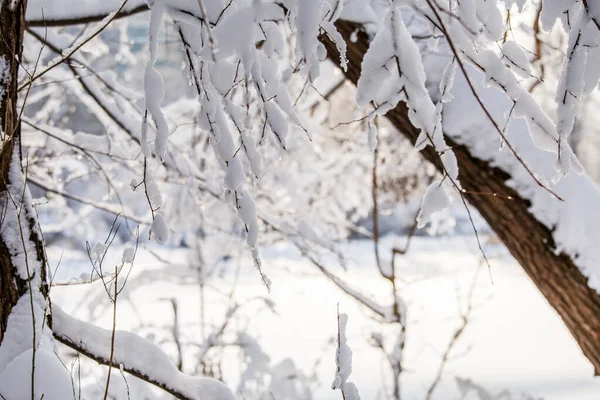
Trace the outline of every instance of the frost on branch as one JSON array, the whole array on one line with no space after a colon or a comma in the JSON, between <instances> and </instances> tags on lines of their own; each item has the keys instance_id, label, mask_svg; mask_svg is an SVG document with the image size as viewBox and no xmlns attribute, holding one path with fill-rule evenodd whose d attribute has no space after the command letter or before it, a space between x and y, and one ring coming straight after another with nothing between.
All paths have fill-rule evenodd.
<instances>
[{"instance_id":1,"label":"frost on branch","mask_svg":"<svg viewBox=\"0 0 600 400\"><path fill-rule=\"evenodd\" d=\"M347 343L346 332L346 327L348 319L347 314L339 314L338 310L338 332L336 356L335 359L337 368L335 377L332 383L332 389L334 390L339 389L342 393L344 400L361 400L358 391L353 382L348 382L348 379L352 371L352 352Z\"/></svg>"}]
</instances>

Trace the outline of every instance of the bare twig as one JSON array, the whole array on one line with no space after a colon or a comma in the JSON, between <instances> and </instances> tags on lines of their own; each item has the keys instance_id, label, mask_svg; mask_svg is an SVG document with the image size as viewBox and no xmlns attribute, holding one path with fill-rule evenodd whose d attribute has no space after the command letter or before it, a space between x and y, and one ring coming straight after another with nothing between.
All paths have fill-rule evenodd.
<instances>
[{"instance_id":1,"label":"bare twig","mask_svg":"<svg viewBox=\"0 0 600 400\"><path fill-rule=\"evenodd\" d=\"M473 297L480 269L478 265L467 295L467 309L461 316L461 323L452 336L443 354L434 378L428 389L425 399L430 400L435 390L440 382L445 368L449 359L450 354L467 327L473 310Z\"/></svg>"},{"instance_id":2,"label":"bare twig","mask_svg":"<svg viewBox=\"0 0 600 400\"><path fill-rule=\"evenodd\" d=\"M62 63L68 59L74 54L82 47L103 31L115 18L118 14L124 7L128 0L123 0L119 7L108 20L107 20L99 27L89 36L84 40L74 47L70 49L59 59L50 63L45 69L35 75L26 83L22 85L18 88L19 91L32 84L36 80L43 76L51 70Z\"/></svg>"},{"instance_id":3,"label":"bare twig","mask_svg":"<svg viewBox=\"0 0 600 400\"><path fill-rule=\"evenodd\" d=\"M118 287L118 268L119 267L115 266L114 279L114 297L111 299L113 304L113 311L112 330L110 348L110 354L108 366L108 371L107 378L103 400L107 400L108 394L111 375L111 371L113 366L113 362L115 342L116 322L117 307Z\"/></svg>"},{"instance_id":4,"label":"bare twig","mask_svg":"<svg viewBox=\"0 0 600 400\"><path fill-rule=\"evenodd\" d=\"M73 18L47 19L28 19L26 22L28 27L40 27L44 26L51 27L63 27L73 25L87 24L101 21L106 18L108 14L104 13L99 13L95 14L91 13L90 14ZM121 8L121 11L117 12L114 19L118 19L123 18L143 12L150 11L146 3L144 2L135 7L126 10Z\"/></svg>"}]
</instances>

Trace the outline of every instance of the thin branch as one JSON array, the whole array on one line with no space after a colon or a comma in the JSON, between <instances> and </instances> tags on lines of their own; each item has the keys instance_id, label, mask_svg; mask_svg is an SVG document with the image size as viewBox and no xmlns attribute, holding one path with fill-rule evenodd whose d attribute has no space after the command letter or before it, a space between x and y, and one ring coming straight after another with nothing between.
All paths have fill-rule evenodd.
<instances>
[{"instance_id":1,"label":"thin branch","mask_svg":"<svg viewBox=\"0 0 600 400\"><path fill-rule=\"evenodd\" d=\"M108 13L101 13L97 14L91 14L73 18L39 19L28 19L26 22L28 27L41 27L45 26L50 27L61 27L73 25L87 24L101 21L107 17ZM133 8L127 10L123 9L116 13L114 19L118 19L144 12L149 11L149 9L146 2L142 2L141 4Z\"/></svg>"},{"instance_id":2,"label":"thin branch","mask_svg":"<svg viewBox=\"0 0 600 400\"><path fill-rule=\"evenodd\" d=\"M113 305L113 312L112 327L110 349L110 354L108 368L107 378L103 400L107 400L108 394L111 375L111 371L113 366L115 343L116 321L117 308L118 286L118 267L115 266L114 279L114 298L112 299Z\"/></svg>"},{"instance_id":3,"label":"thin branch","mask_svg":"<svg viewBox=\"0 0 600 400\"><path fill-rule=\"evenodd\" d=\"M26 83L22 85L18 88L18 92L27 86L32 84L36 80L43 76L51 70L62 63L68 59L74 54L82 47L103 31L115 18L118 13L123 9L128 0L123 0L119 8L113 13L111 17L107 20L89 36L84 40L77 45L70 49L59 59L52 62L43 70L35 75Z\"/></svg>"},{"instance_id":4,"label":"thin branch","mask_svg":"<svg viewBox=\"0 0 600 400\"><path fill-rule=\"evenodd\" d=\"M84 204L90 205L97 209L107 212L114 215L121 215L125 218L143 225L151 225L153 221L149 221L131 214L124 214L120 211L113 208L113 204L103 202L99 202L89 199L58 189L51 187L47 184L41 181L31 177L28 177L27 181L32 184L41 188L44 190Z\"/></svg>"}]
</instances>

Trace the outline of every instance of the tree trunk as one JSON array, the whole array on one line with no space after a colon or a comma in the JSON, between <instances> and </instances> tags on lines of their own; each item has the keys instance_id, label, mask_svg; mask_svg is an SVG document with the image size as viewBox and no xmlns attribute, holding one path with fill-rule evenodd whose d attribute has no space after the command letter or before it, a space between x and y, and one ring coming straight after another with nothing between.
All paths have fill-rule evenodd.
<instances>
[{"instance_id":1,"label":"tree trunk","mask_svg":"<svg viewBox=\"0 0 600 400\"><path fill-rule=\"evenodd\" d=\"M585 355L594 367L596 376L600 374L600 295L588 286L587 280L569 256L563 253L557 255L552 235L549 229L539 221L529 212L530 202L522 197L506 183L511 176L501 169L490 166L488 162L473 157L467 147L461 145L446 137L447 145L453 149L458 161L459 169L459 181L466 192L464 196L481 214L503 242L547 300L560 316ZM369 39L359 24L346 21L337 21L335 25L344 38L347 44L348 69L344 73L349 80L356 84L360 75L362 60L369 46ZM420 131L410 123L405 103L401 103L385 115L397 129L414 144ZM421 154L441 171L441 163L438 153L429 145ZM330 59L339 66L339 54L335 45L324 36L321 41L326 45ZM480 196L472 192L500 193L513 198L509 201L499 196ZM349 38L354 31L358 34L354 41Z\"/></svg>"},{"instance_id":2,"label":"tree trunk","mask_svg":"<svg viewBox=\"0 0 600 400\"><path fill-rule=\"evenodd\" d=\"M10 212L7 206L15 198L8 192L13 174L9 174L10 167L16 165L20 166L20 121L17 109L17 103L18 71L20 66L23 43L23 33L25 26L25 20L26 0L5 0L1 3L0 14L0 120L2 146L0 153L0 202L3 206L0 223L0 343L4 338L9 315L20 297L26 294L29 288L28 281L19 275L14 261L15 253L8 244L8 240L15 241L14 237L6 238L2 225ZM27 237L23 239L34 243L37 260L42 266L41 270L42 294L47 295L47 287L45 283L45 259L42 241L37 228L37 217L31 213L28 207L21 207L21 216L27 225L28 229ZM18 160L13 159L18 156Z\"/></svg>"}]
</instances>

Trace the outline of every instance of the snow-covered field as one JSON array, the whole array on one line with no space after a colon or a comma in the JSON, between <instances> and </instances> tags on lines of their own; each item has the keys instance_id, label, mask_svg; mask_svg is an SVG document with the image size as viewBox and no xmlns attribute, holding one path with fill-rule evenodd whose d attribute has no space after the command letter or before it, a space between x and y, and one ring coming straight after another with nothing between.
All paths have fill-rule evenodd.
<instances>
[{"instance_id":1,"label":"snow-covered field","mask_svg":"<svg viewBox=\"0 0 600 400\"><path fill-rule=\"evenodd\" d=\"M598 399L600 380L593 378L593 370L560 320L512 258L500 246L487 246L492 268L490 273L481 261L474 238L470 236L414 237L409 253L396 259L401 280L400 293L408 307L407 339L401 380L403 399L423 399L435 375L448 342L461 323L461 315L471 303L472 309L467 326L450 354L442 379L433 397L437 399L461 399L456 378L468 378L495 396L504 390L511 391L512 399L531 398L556 399ZM272 280L272 293L268 293L249 260L223 262L221 272L208 280L205 288L206 318L205 337L222 324L231 287L236 286L233 297L243 306L228 326L229 332L241 331L255 338L264 352L249 349L256 370L266 369L283 371L283 367L272 368L285 359L291 359L304 375L316 399L340 399L340 392L331 392L330 385L335 373L335 338L337 334L336 307L348 315L348 342L354 354L351 380L356 384L363 399L389 398L380 388L390 383L389 370L381 351L371 346L367 339L376 331L388 336L390 330L373 319L372 314L334 286L315 267L286 244L262 249L265 271ZM161 250L161 255L173 264L164 266L147 252L140 250L129 282L118 303L117 327L136 331L163 346L173 358L177 358L172 338L173 308L171 298L177 299L184 369L193 372L202 337L200 323L200 289L190 268L190 254L183 251ZM327 259L330 270L384 305L389 292L389 283L379 277L373 258L372 242L354 240L340 249L349 262L346 272L332 259ZM75 316L109 328L113 311L101 285L53 287L52 301ZM224 374L228 384L236 390L241 370L239 355L234 351L225 352ZM69 259L65 254L56 281L63 279L89 268L84 260ZM382 243L383 264L389 263L389 247L405 242L405 237L385 237ZM273 303L276 313L269 311L264 298ZM475 276L476 281L470 302L468 294ZM222 340L234 341L230 334ZM241 268L235 285L236 269Z\"/></svg>"}]
</instances>

